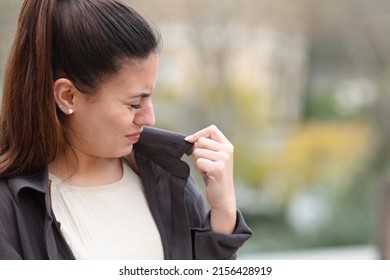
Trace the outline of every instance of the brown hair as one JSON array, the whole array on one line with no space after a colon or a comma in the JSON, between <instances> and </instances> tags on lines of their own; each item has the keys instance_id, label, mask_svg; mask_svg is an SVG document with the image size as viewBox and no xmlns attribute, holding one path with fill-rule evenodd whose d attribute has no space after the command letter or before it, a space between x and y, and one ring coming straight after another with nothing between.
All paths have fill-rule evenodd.
<instances>
[{"instance_id":1,"label":"brown hair","mask_svg":"<svg viewBox=\"0 0 390 280\"><path fill-rule=\"evenodd\" d=\"M52 161L60 153L64 153L68 144L66 135L64 114L56 107L53 91L53 82L61 77L70 79L79 90L87 94L96 90L101 83L116 73L124 60L138 60L147 58L152 52L157 52L160 45L160 38L157 32L133 9L118 0L25 0L20 13L16 35L6 68L3 91L2 110L0 116L0 177L8 177L35 172Z\"/></svg>"}]
</instances>

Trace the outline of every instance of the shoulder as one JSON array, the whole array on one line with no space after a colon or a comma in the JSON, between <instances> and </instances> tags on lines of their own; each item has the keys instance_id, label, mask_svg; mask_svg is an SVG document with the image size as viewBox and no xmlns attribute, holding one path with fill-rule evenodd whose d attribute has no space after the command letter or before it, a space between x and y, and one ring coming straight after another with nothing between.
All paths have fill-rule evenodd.
<instances>
[{"instance_id":1,"label":"shoulder","mask_svg":"<svg viewBox=\"0 0 390 280\"><path fill-rule=\"evenodd\" d=\"M2 212L12 207L17 207L25 201L31 201L32 197L31 194L43 195L48 192L48 178L47 169L46 168L37 172L29 174L22 174L18 176L8 178L0 177L0 215L4 215Z\"/></svg>"},{"instance_id":2,"label":"shoulder","mask_svg":"<svg viewBox=\"0 0 390 280\"><path fill-rule=\"evenodd\" d=\"M13 200L13 196L10 190L8 182L8 179L4 178L0 178L0 207L8 201L9 201Z\"/></svg>"},{"instance_id":3,"label":"shoulder","mask_svg":"<svg viewBox=\"0 0 390 280\"><path fill-rule=\"evenodd\" d=\"M12 206L13 205L15 200L8 183L8 179L4 178L0 178L0 216L1 218L9 216Z\"/></svg>"},{"instance_id":4,"label":"shoulder","mask_svg":"<svg viewBox=\"0 0 390 280\"><path fill-rule=\"evenodd\" d=\"M21 247L19 242L20 234L18 229L17 210L17 204L15 200L12 192L9 186L8 179L0 178L0 259L8 260L15 259L22 259L22 253Z\"/></svg>"},{"instance_id":5,"label":"shoulder","mask_svg":"<svg viewBox=\"0 0 390 280\"><path fill-rule=\"evenodd\" d=\"M7 229L9 230L12 229L16 222L15 215L15 206L17 205L12 192L9 187L8 180L3 178L0 178L0 223L2 226L2 230L0 230L0 239L1 241L4 237L5 232L2 231Z\"/></svg>"}]
</instances>

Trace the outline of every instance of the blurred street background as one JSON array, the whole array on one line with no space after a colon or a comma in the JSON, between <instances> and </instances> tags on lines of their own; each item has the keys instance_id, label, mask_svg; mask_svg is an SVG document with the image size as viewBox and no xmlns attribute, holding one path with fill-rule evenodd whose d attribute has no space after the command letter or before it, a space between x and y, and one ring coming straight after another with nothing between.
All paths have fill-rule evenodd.
<instances>
[{"instance_id":1,"label":"blurred street background","mask_svg":"<svg viewBox=\"0 0 390 280\"><path fill-rule=\"evenodd\" d=\"M368 259L390 258L390 228L388 174L390 167L390 22L390 0L201 0L126 0L160 30L164 42L160 57L159 80L154 99L157 122L155 126L189 134L211 124L217 125L235 146L235 175L238 205L255 234L240 251L240 258ZM13 38L21 0L1 0L0 5L0 73L3 78L5 61Z\"/></svg>"}]
</instances>

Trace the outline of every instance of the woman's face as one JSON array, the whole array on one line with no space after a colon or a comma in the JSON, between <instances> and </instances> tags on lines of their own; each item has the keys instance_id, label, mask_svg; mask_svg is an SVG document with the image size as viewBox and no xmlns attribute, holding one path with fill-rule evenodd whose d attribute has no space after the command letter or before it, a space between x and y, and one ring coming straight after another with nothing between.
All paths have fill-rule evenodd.
<instances>
[{"instance_id":1,"label":"woman's face","mask_svg":"<svg viewBox=\"0 0 390 280\"><path fill-rule=\"evenodd\" d=\"M96 93L89 95L80 93L76 96L74 104L74 113L69 116L69 121L70 129L74 132L70 136L71 146L75 149L76 153L81 153L85 155L94 157L113 158L125 156L131 153L133 145L137 142L144 126L152 126L155 122L154 112L151 98L156 84L159 60L157 54L152 54L147 59L123 65L118 74L102 85Z\"/></svg>"}]
</instances>

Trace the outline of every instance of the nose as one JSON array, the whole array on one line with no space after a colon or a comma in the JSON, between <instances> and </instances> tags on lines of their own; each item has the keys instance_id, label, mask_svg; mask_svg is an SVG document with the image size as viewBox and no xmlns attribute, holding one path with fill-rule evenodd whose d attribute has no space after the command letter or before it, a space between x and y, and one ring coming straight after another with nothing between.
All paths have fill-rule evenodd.
<instances>
[{"instance_id":1,"label":"nose","mask_svg":"<svg viewBox=\"0 0 390 280\"><path fill-rule=\"evenodd\" d=\"M149 102L145 102L142 106L136 113L134 119L134 123L138 125L139 125L153 126L155 123L155 117L153 105L151 101L147 101Z\"/></svg>"}]
</instances>

